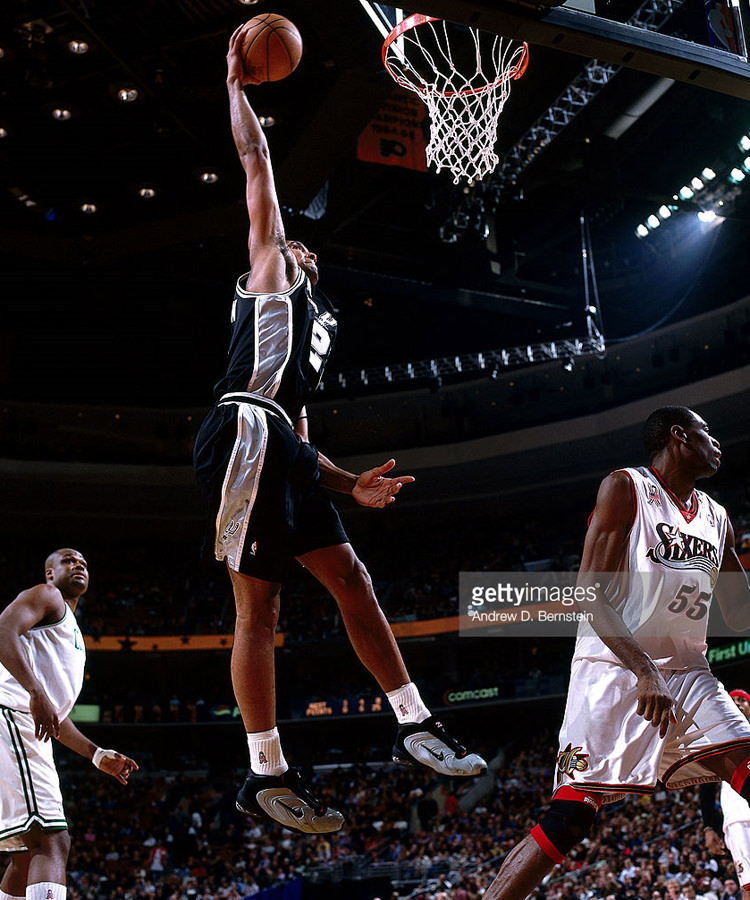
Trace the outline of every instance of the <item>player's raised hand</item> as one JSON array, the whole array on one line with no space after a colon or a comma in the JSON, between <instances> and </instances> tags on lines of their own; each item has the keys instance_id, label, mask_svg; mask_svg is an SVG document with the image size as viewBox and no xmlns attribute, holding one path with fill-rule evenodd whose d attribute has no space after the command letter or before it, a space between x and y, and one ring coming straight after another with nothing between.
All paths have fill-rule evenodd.
<instances>
[{"instance_id":1,"label":"player's raised hand","mask_svg":"<svg viewBox=\"0 0 750 900\"><path fill-rule=\"evenodd\" d=\"M352 491L352 496L360 505L381 508L395 500L395 496L401 489L403 485L416 481L413 476L407 475L396 478L383 476L388 472L392 470L395 465L395 460L391 459L381 466L373 468L361 473Z\"/></svg>"},{"instance_id":2,"label":"player's raised hand","mask_svg":"<svg viewBox=\"0 0 750 900\"><path fill-rule=\"evenodd\" d=\"M252 84L260 84L262 80L259 73L248 73L245 67L241 51L243 38L245 33L247 22L237 28L230 37L229 46L227 56L227 81L238 81L241 85Z\"/></svg>"}]
</instances>

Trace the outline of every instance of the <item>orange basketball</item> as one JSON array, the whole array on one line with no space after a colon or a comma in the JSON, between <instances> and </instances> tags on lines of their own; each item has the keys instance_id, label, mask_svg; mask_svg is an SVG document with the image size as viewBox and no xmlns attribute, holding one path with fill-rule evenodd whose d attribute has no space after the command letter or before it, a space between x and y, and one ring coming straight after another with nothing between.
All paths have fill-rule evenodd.
<instances>
[{"instance_id":1,"label":"orange basketball","mask_svg":"<svg viewBox=\"0 0 750 900\"><path fill-rule=\"evenodd\" d=\"M266 12L250 19L246 24L241 47L243 62L246 72L265 81L277 81L286 77L297 67L302 55L302 41L299 31L291 21L280 15Z\"/></svg>"}]
</instances>

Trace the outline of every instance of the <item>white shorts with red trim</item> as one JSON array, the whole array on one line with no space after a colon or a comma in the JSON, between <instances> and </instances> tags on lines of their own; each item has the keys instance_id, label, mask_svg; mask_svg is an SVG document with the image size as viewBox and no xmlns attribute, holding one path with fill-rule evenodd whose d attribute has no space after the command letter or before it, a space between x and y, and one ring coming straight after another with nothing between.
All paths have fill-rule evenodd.
<instances>
[{"instance_id":1,"label":"white shorts with red trim","mask_svg":"<svg viewBox=\"0 0 750 900\"><path fill-rule=\"evenodd\" d=\"M603 794L603 803L612 802L627 793L652 793L658 780L670 789L720 779L702 764L706 758L739 747L750 749L750 726L720 683L708 669L662 671L675 703L677 724L670 724L666 737L660 739L658 729L636 713L637 696L635 675L629 670L603 661L578 659L573 662L564 719L560 734L560 749L557 760L555 788L565 785L581 786Z\"/></svg>"},{"instance_id":2,"label":"white shorts with red trim","mask_svg":"<svg viewBox=\"0 0 750 900\"><path fill-rule=\"evenodd\" d=\"M750 822L735 822L726 826L724 830L724 840L733 860L738 881L743 890L750 890Z\"/></svg>"}]
</instances>

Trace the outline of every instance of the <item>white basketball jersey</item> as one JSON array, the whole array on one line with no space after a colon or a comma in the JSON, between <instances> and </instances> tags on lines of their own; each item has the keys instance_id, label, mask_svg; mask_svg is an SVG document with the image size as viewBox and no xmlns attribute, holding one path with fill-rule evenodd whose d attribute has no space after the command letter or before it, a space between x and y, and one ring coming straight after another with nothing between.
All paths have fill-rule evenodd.
<instances>
[{"instance_id":1,"label":"white basketball jersey","mask_svg":"<svg viewBox=\"0 0 750 900\"><path fill-rule=\"evenodd\" d=\"M86 655L84 640L73 613L65 602L65 613L58 622L48 625L34 626L21 638L31 669L42 684L61 721L67 717L74 704L83 684ZM6 668L0 664L0 706L29 713L29 694L16 680Z\"/></svg>"},{"instance_id":2,"label":"white basketball jersey","mask_svg":"<svg viewBox=\"0 0 750 900\"><path fill-rule=\"evenodd\" d=\"M727 526L726 510L702 492L694 490L689 502L683 505L653 468L623 468L632 483L634 514L621 571L609 579L608 597L639 645L663 669L706 668L706 632L713 589L721 565ZM622 664L594 632L590 624L581 622L574 658L600 659Z\"/></svg>"}]
</instances>

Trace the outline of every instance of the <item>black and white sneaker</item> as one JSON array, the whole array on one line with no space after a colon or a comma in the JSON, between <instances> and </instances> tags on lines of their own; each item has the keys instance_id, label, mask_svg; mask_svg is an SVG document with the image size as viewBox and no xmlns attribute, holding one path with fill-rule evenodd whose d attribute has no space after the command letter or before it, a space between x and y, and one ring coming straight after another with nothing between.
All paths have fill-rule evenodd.
<instances>
[{"instance_id":1,"label":"black and white sneaker","mask_svg":"<svg viewBox=\"0 0 750 900\"><path fill-rule=\"evenodd\" d=\"M302 784L298 769L290 768L280 776L270 776L258 775L251 771L237 796L236 806L239 811L250 815L259 814L275 821L286 828L308 834L336 832L344 825L344 817L338 810L326 807L311 794Z\"/></svg>"},{"instance_id":2,"label":"black and white sneaker","mask_svg":"<svg viewBox=\"0 0 750 900\"><path fill-rule=\"evenodd\" d=\"M433 715L420 723L400 725L391 756L395 762L404 765L412 765L423 764L442 774L448 775L467 776L481 774L487 770L487 764L483 758L475 753L471 753L459 742L448 734L441 723Z\"/></svg>"}]
</instances>

